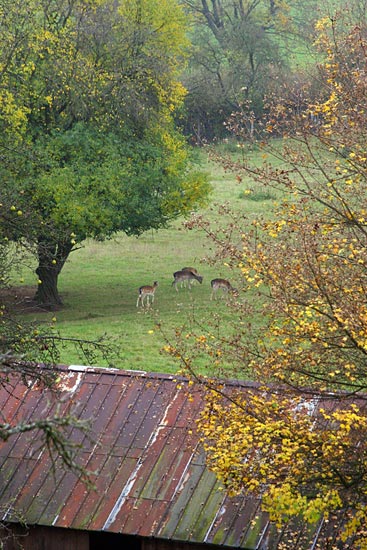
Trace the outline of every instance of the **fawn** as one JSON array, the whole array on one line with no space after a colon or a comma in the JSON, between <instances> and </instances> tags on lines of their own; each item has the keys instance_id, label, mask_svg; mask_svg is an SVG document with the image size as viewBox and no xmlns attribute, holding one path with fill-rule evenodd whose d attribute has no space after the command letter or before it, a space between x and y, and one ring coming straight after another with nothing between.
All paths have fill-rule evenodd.
<instances>
[{"instance_id":1,"label":"fawn","mask_svg":"<svg viewBox=\"0 0 367 550\"><path fill-rule=\"evenodd\" d=\"M155 281L152 286L147 285L145 286L141 286L138 291L139 293L136 305L137 308L138 306L140 301L142 308L144 305L144 299L146 299L146 305L148 306L154 302L155 291L158 285L158 281ZM150 303L149 301L149 297L151 297Z\"/></svg>"}]
</instances>

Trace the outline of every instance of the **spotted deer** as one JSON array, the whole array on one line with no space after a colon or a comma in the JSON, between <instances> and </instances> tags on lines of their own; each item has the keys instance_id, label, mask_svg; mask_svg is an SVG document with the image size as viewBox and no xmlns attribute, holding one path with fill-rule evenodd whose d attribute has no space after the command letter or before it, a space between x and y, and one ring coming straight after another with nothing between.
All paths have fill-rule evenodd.
<instances>
[{"instance_id":1,"label":"spotted deer","mask_svg":"<svg viewBox=\"0 0 367 550\"><path fill-rule=\"evenodd\" d=\"M187 270L181 270L174 273L173 274L174 280L171 284L175 286L177 292L178 292L178 288L177 287L178 283L181 283L181 286L185 283L187 282L189 290L191 290L191 283L195 280L197 280L201 285L203 278L203 277L195 273L194 271L185 269Z\"/></svg>"},{"instance_id":2,"label":"spotted deer","mask_svg":"<svg viewBox=\"0 0 367 550\"><path fill-rule=\"evenodd\" d=\"M212 291L210 300L211 299L212 301L218 291L221 290L225 293L231 293L237 295L238 295L238 290L232 286L228 280L220 278L216 278L216 279L211 280L211 285Z\"/></svg>"},{"instance_id":3,"label":"spotted deer","mask_svg":"<svg viewBox=\"0 0 367 550\"><path fill-rule=\"evenodd\" d=\"M144 298L146 302L147 307L148 306L154 302L155 292L156 289L158 285L158 281L155 281L152 286L147 285L143 286L140 287L138 291L138 297L136 305L137 308L139 304L140 301L142 307L144 307ZM150 296L151 300L149 302L149 298Z\"/></svg>"}]
</instances>

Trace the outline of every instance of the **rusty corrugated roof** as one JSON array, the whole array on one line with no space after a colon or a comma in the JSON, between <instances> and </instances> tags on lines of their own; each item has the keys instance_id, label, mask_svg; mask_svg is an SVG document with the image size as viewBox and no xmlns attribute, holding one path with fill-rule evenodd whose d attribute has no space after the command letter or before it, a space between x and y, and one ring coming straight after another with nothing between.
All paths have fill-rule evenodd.
<instances>
[{"instance_id":1,"label":"rusty corrugated roof","mask_svg":"<svg viewBox=\"0 0 367 550\"><path fill-rule=\"evenodd\" d=\"M71 472L61 468L58 462L53 472L51 459L34 432L19 434L0 444L0 504L12 504L1 520L16 521L17 517L12 510L19 511L28 524L33 524L119 533L201 543L207 543L245 549L275 548L275 541L286 535L276 532L260 509L258 500L247 497L229 498L221 488L214 475L208 471L195 429L195 422L203 404L200 386L188 388L188 381L168 375L130 371L72 366L60 368L59 387L61 394L57 396L33 386L24 385L19 379L11 395L3 387L0 391L0 405L3 417L10 424L72 411L76 417L90 421L90 437L75 429L70 431L71 440L79 444L78 461L96 474L93 479L96 489L90 489ZM316 525L313 533L299 527L299 542L293 548L312 548Z\"/></svg>"}]
</instances>

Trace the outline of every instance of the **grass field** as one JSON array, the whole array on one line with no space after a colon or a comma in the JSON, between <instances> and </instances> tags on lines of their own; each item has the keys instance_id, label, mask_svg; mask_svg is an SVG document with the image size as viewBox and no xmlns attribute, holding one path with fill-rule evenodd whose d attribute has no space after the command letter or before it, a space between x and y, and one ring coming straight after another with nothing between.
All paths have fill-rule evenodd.
<instances>
[{"instance_id":1,"label":"grass field","mask_svg":"<svg viewBox=\"0 0 367 550\"><path fill-rule=\"evenodd\" d=\"M59 289L64 302L64 308L55 313L27 313L27 318L47 322L56 317L55 327L62 336L69 338L83 338L92 340L107 334L112 344L117 344L120 350L119 357L114 360L114 367L174 373L179 368L168 355L160 352L166 342L155 326L158 321L168 336L173 332L175 327L190 323L193 316L202 320L209 319L218 313L224 326L231 323L231 315L224 300L210 301L210 280L215 277L234 278L225 265L211 266L200 261L210 254L210 244L204 234L196 230L185 230L182 219L174 222L170 228L155 232L149 232L138 238L118 234L114 239L104 242L86 241L82 249L73 252L59 277ZM255 188L248 196L243 192L254 185L249 182L238 182L234 174L225 173L222 168L209 162L204 151L198 155L201 169L209 172L213 188L210 207L200 213L211 218L215 217L214 203L221 204L227 202L235 209L247 212L251 216L256 216L272 203L263 189ZM195 266L204 277L202 286L195 282L191 291L182 288L177 294L172 284L172 273L186 265ZM152 285L156 279L159 283L154 306L148 309L136 308L139 285ZM70 344L61 349L61 362L68 364L86 363ZM25 286L34 285L36 277L30 272L22 274ZM13 285L17 286L19 279L15 278Z\"/></svg>"}]
</instances>

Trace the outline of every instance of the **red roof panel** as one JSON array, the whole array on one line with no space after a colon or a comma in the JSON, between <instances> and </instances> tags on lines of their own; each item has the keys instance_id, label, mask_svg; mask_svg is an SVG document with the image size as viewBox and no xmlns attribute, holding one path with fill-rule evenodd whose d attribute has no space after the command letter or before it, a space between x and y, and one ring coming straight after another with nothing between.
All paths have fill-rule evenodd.
<instances>
[{"instance_id":1,"label":"red roof panel","mask_svg":"<svg viewBox=\"0 0 367 550\"><path fill-rule=\"evenodd\" d=\"M89 488L70 471L65 471L57 459L54 472L48 452L40 450L40 442L35 433L17 435L0 444L0 505L11 501L28 523L80 529L100 530L142 536L221 545L234 548L256 549L268 537L276 537L270 526L267 516L260 511L258 500L244 496L231 499L221 489L212 472L208 471L195 429L195 423L203 404L199 385L191 387L186 380L163 375L83 367L59 368L58 397L36 386L25 386L20 379L14 380L14 392L10 395L3 386L0 391L3 418L9 423L42 418L50 414L71 412L78 418L91 423L88 436L76 428L69 430L72 441L81 445L77 456L79 463L95 473L92 477L96 489ZM0 519L17 519L8 513ZM330 401L325 407L333 407ZM314 403L315 411L320 404Z\"/></svg>"}]
</instances>

